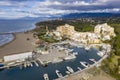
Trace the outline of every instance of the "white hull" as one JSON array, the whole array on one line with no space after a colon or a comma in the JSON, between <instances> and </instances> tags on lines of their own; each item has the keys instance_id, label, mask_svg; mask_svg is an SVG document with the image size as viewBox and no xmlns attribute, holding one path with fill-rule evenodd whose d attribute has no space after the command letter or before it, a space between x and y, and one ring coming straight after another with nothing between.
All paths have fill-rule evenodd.
<instances>
[{"instance_id":1,"label":"white hull","mask_svg":"<svg viewBox=\"0 0 120 80\"><path fill-rule=\"evenodd\" d=\"M80 62L82 66L84 66L86 68L89 66L85 64L87 63L85 62Z\"/></svg>"},{"instance_id":2,"label":"white hull","mask_svg":"<svg viewBox=\"0 0 120 80\"><path fill-rule=\"evenodd\" d=\"M73 69L70 67L68 66L66 67L67 69L70 73L74 73Z\"/></svg>"},{"instance_id":3,"label":"white hull","mask_svg":"<svg viewBox=\"0 0 120 80\"><path fill-rule=\"evenodd\" d=\"M59 70L56 70L56 73L59 78L62 77L63 77Z\"/></svg>"},{"instance_id":4,"label":"white hull","mask_svg":"<svg viewBox=\"0 0 120 80\"><path fill-rule=\"evenodd\" d=\"M49 80L48 75L49 74L45 74L43 75L44 79L45 80Z\"/></svg>"}]
</instances>

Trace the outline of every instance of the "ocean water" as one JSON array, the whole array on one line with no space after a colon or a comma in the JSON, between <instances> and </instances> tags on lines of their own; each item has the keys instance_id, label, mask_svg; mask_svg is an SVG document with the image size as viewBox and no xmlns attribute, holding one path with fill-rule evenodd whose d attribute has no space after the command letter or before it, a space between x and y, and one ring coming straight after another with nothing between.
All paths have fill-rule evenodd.
<instances>
[{"instance_id":1,"label":"ocean water","mask_svg":"<svg viewBox=\"0 0 120 80\"><path fill-rule=\"evenodd\" d=\"M36 27L35 24L36 23L42 21L54 19L56 18L26 18L28 19L23 19L9 20L0 20L0 41L0 46L5 44L9 42L15 38L11 35L13 34L4 35L1 35L1 34L6 33L11 33L22 32L34 29Z\"/></svg>"},{"instance_id":2,"label":"ocean water","mask_svg":"<svg viewBox=\"0 0 120 80\"><path fill-rule=\"evenodd\" d=\"M50 80L52 80L58 78L55 72L56 69L60 71L64 77L66 75L65 71L67 71L66 66L70 66L75 72L78 71L77 67L81 67L79 68L84 69L84 68L80 63L80 61L85 61L89 63L89 64L93 64L93 62L89 61L90 58L94 58L97 62L100 58L101 59L96 53L97 53L97 50L92 48L88 51L88 52L83 49L84 48L79 48L75 47L74 50L75 51L76 51L80 54L78 54L76 59L68 61L64 61L60 63L54 64L50 63L47 67L42 67L41 65L38 67L35 66L35 65L32 67L23 68L22 71L19 67L9 68L11 69L6 69L2 71L0 71L0 80L44 80L43 76L46 72L48 75Z\"/></svg>"},{"instance_id":3,"label":"ocean water","mask_svg":"<svg viewBox=\"0 0 120 80\"><path fill-rule=\"evenodd\" d=\"M3 34L5 35L0 35L0 46L4 45L4 44L8 43L14 39L14 36L11 34Z\"/></svg>"},{"instance_id":4,"label":"ocean water","mask_svg":"<svg viewBox=\"0 0 120 80\"><path fill-rule=\"evenodd\" d=\"M35 21L33 20L0 20L0 34L7 33L13 33L18 32L22 32L36 28L35 27ZM5 44L13 40L14 38L15 37L11 34L3 34L5 35L0 35L0 46Z\"/></svg>"}]
</instances>

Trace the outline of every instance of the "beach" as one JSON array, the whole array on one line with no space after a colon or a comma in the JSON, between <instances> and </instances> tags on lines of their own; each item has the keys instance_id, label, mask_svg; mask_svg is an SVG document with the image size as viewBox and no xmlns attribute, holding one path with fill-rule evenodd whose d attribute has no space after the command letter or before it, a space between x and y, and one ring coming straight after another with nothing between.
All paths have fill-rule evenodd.
<instances>
[{"instance_id":1,"label":"beach","mask_svg":"<svg viewBox=\"0 0 120 80\"><path fill-rule=\"evenodd\" d=\"M33 33L31 32L22 32L20 33L14 33L15 39L9 43L5 45L0 47L0 58L2 58L7 55L16 54L24 52L33 51L33 50L35 47L34 43L35 39L33 36Z\"/></svg>"}]
</instances>

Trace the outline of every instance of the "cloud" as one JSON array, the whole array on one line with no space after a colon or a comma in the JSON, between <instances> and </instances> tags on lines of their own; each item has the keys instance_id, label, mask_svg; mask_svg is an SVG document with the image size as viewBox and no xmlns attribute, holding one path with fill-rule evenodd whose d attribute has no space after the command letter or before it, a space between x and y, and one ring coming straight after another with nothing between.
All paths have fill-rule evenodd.
<instances>
[{"instance_id":1,"label":"cloud","mask_svg":"<svg viewBox=\"0 0 120 80\"><path fill-rule=\"evenodd\" d=\"M32 1L26 0L1 0L0 3L0 18L11 18L16 19L14 18L30 17L47 17L56 16L60 16L64 14L74 13L78 12L76 13L91 12L114 12L119 13L120 11L120 4L119 6L120 0L30 0Z\"/></svg>"}]
</instances>

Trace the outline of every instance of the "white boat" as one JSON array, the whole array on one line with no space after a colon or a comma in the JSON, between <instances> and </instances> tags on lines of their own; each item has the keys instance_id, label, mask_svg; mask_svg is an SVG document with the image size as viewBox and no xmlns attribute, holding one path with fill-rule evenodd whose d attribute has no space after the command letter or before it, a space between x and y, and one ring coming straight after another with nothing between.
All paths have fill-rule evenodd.
<instances>
[{"instance_id":1,"label":"white boat","mask_svg":"<svg viewBox=\"0 0 120 80\"><path fill-rule=\"evenodd\" d=\"M72 49L68 49L67 48L68 52L72 52L74 50Z\"/></svg>"},{"instance_id":2,"label":"white boat","mask_svg":"<svg viewBox=\"0 0 120 80\"><path fill-rule=\"evenodd\" d=\"M69 71L65 71L67 72L65 73L69 75L71 73Z\"/></svg>"},{"instance_id":3,"label":"white boat","mask_svg":"<svg viewBox=\"0 0 120 80\"><path fill-rule=\"evenodd\" d=\"M49 80L48 74L44 74L44 76L43 74L44 80Z\"/></svg>"},{"instance_id":4,"label":"white boat","mask_svg":"<svg viewBox=\"0 0 120 80\"><path fill-rule=\"evenodd\" d=\"M73 69L70 67L68 66L66 67L67 69L70 73L74 73Z\"/></svg>"},{"instance_id":5,"label":"white boat","mask_svg":"<svg viewBox=\"0 0 120 80\"><path fill-rule=\"evenodd\" d=\"M30 63L30 66L33 67L33 65L34 64Z\"/></svg>"},{"instance_id":6,"label":"white boat","mask_svg":"<svg viewBox=\"0 0 120 80\"><path fill-rule=\"evenodd\" d=\"M79 67L76 68L80 71L83 70Z\"/></svg>"},{"instance_id":7,"label":"white boat","mask_svg":"<svg viewBox=\"0 0 120 80\"><path fill-rule=\"evenodd\" d=\"M77 57L73 54L71 54L66 57L63 59L68 60L75 59Z\"/></svg>"},{"instance_id":8,"label":"white boat","mask_svg":"<svg viewBox=\"0 0 120 80\"><path fill-rule=\"evenodd\" d=\"M59 70L56 70L56 73L59 78L62 77L63 77Z\"/></svg>"},{"instance_id":9,"label":"white boat","mask_svg":"<svg viewBox=\"0 0 120 80\"><path fill-rule=\"evenodd\" d=\"M90 48L90 46L85 46L85 50L87 50L87 52Z\"/></svg>"},{"instance_id":10,"label":"white boat","mask_svg":"<svg viewBox=\"0 0 120 80\"><path fill-rule=\"evenodd\" d=\"M88 59L91 61L95 63L97 61L94 59Z\"/></svg>"},{"instance_id":11,"label":"white boat","mask_svg":"<svg viewBox=\"0 0 120 80\"><path fill-rule=\"evenodd\" d=\"M34 62L37 67L39 66L37 62L35 60Z\"/></svg>"},{"instance_id":12,"label":"white boat","mask_svg":"<svg viewBox=\"0 0 120 80\"><path fill-rule=\"evenodd\" d=\"M97 53L101 58L104 54L104 52L100 51L98 51Z\"/></svg>"},{"instance_id":13,"label":"white boat","mask_svg":"<svg viewBox=\"0 0 120 80\"><path fill-rule=\"evenodd\" d=\"M73 52L74 55L78 55L78 52Z\"/></svg>"},{"instance_id":14,"label":"white boat","mask_svg":"<svg viewBox=\"0 0 120 80\"><path fill-rule=\"evenodd\" d=\"M90 65L86 62L81 62L83 61L79 62L82 63L80 64L86 68Z\"/></svg>"}]
</instances>

